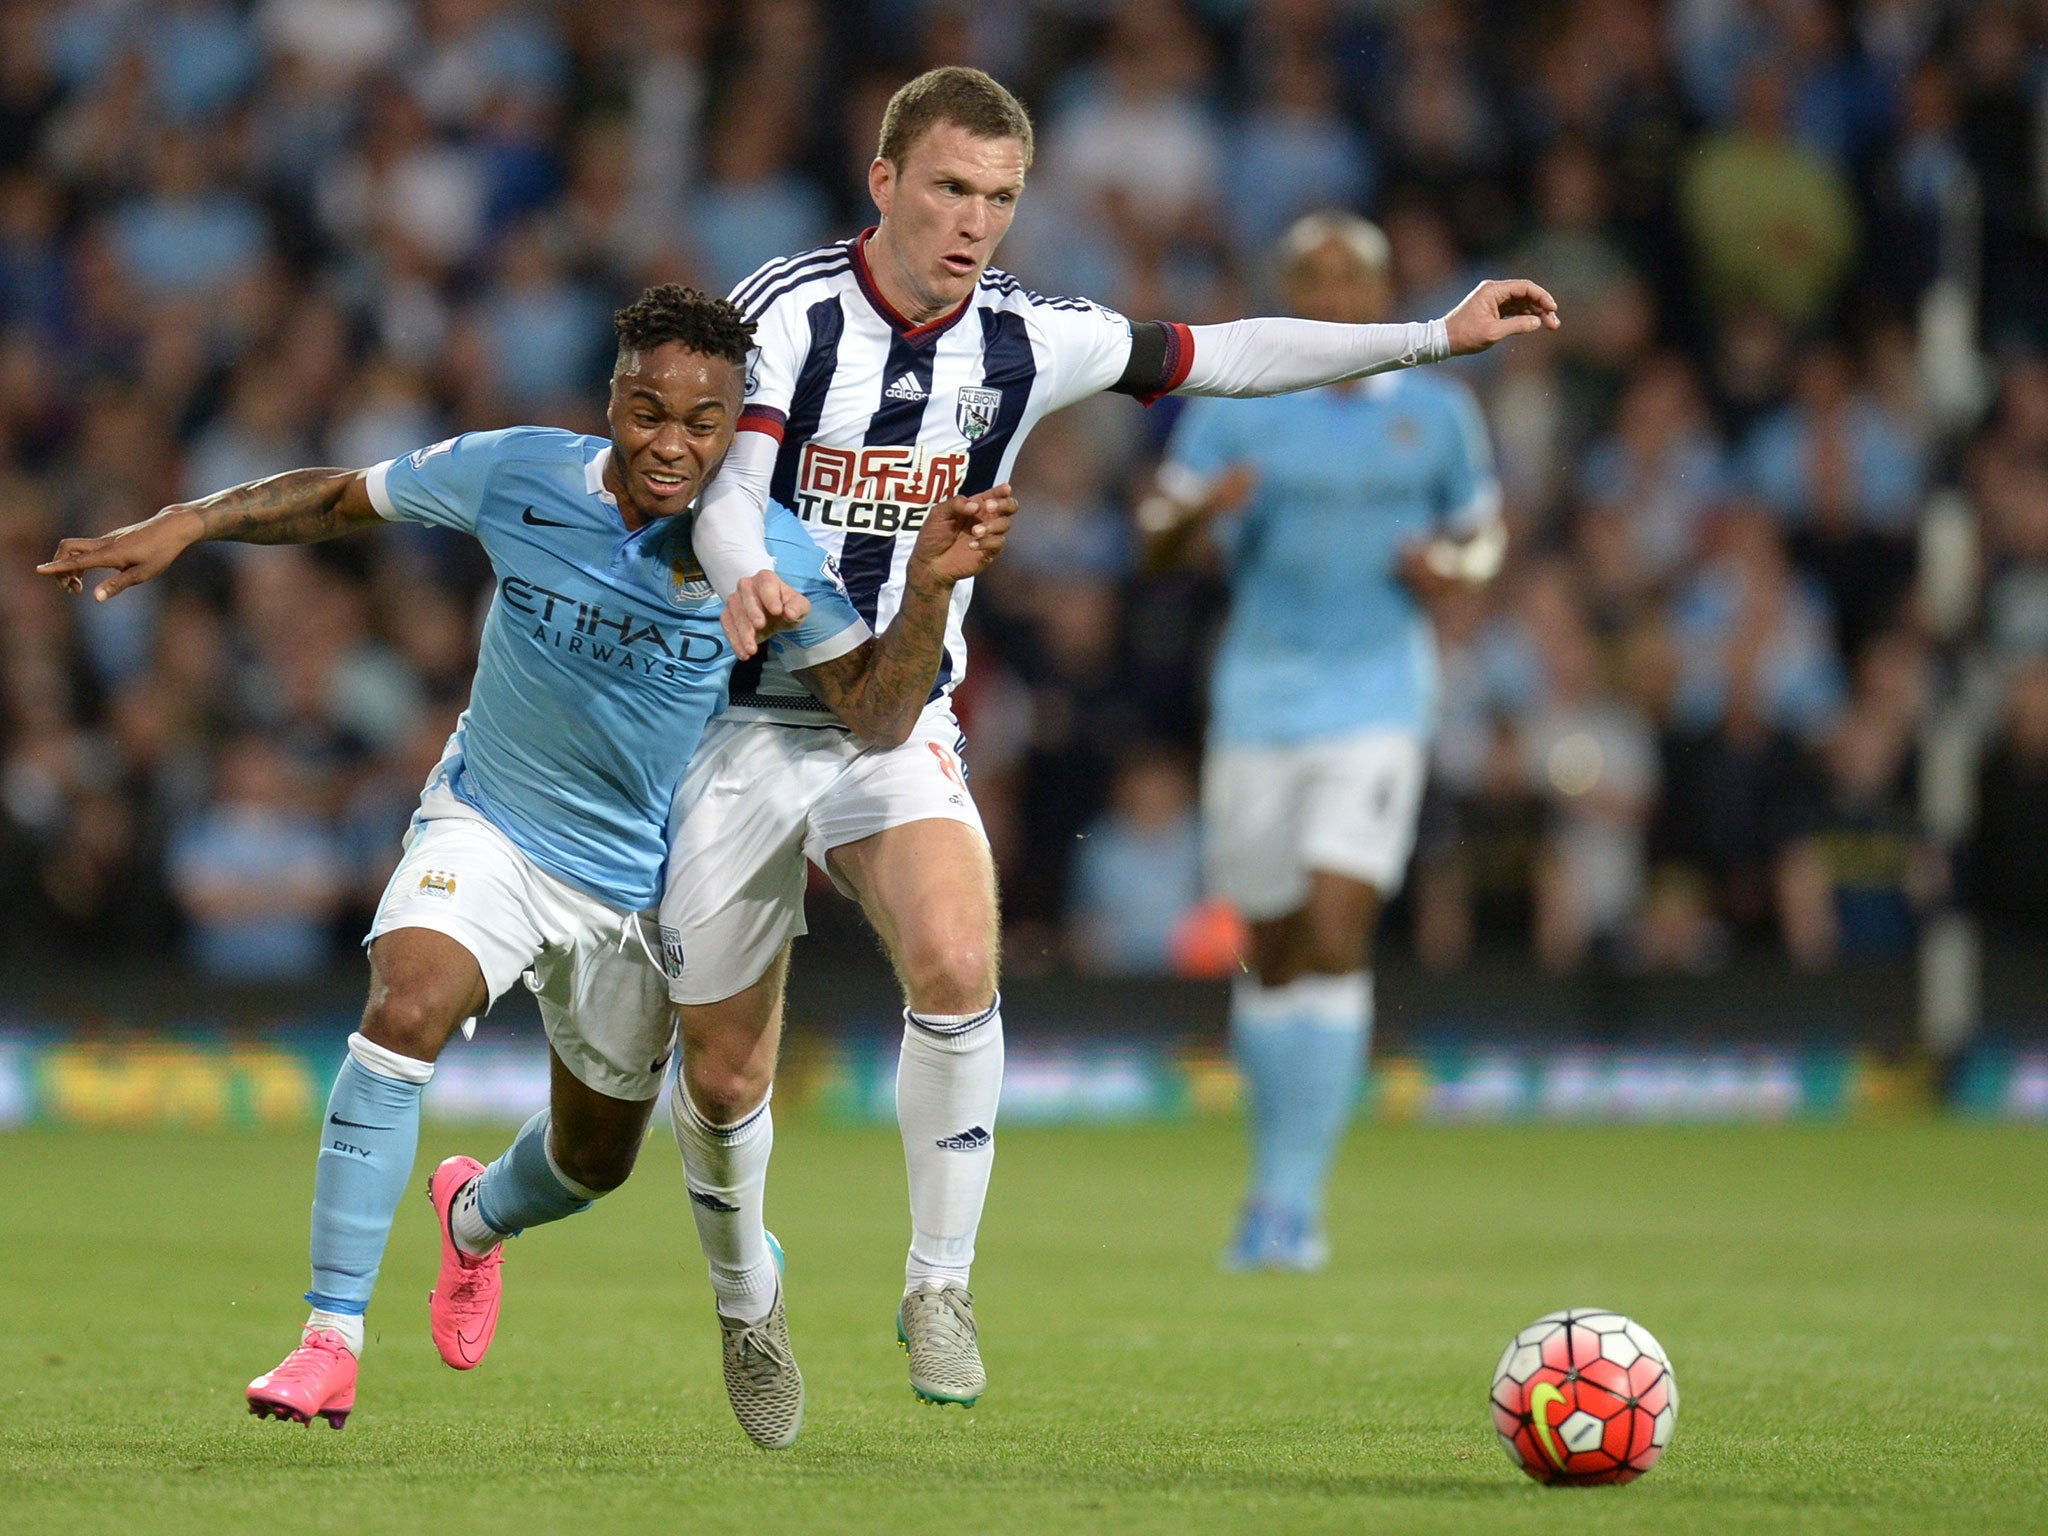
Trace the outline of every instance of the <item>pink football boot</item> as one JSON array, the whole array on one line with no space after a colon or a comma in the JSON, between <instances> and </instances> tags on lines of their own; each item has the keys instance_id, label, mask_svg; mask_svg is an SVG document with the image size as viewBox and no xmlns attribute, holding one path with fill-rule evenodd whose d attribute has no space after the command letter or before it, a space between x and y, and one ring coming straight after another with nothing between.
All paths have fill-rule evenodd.
<instances>
[{"instance_id":1,"label":"pink football boot","mask_svg":"<svg viewBox=\"0 0 2048 1536\"><path fill-rule=\"evenodd\" d=\"M276 1368L252 1381L245 1392L250 1413L260 1418L276 1417L309 1426L314 1416L323 1416L334 1430L341 1430L354 1405L359 1364L337 1331L315 1328Z\"/></svg>"},{"instance_id":2,"label":"pink football boot","mask_svg":"<svg viewBox=\"0 0 2048 1536\"><path fill-rule=\"evenodd\" d=\"M480 1364L493 1339L500 1311L502 1243L481 1259L463 1253L452 1236L450 1218L455 1199L465 1185L485 1171L482 1164L466 1156L454 1156L440 1163L429 1182L428 1195L437 1217L441 1239L441 1263L436 1287L430 1295L431 1328L435 1344L443 1360L454 1369L469 1370Z\"/></svg>"}]
</instances>

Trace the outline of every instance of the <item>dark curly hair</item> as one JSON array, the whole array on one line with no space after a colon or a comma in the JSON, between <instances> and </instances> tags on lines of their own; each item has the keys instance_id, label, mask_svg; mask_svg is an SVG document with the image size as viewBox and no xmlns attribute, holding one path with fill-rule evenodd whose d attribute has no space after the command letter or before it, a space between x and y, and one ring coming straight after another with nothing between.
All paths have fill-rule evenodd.
<instances>
[{"instance_id":1,"label":"dark curly hair","mask_svg":"<svg viewBox=\"0 0 2048 1536\"><path fill-rule=\"evenodd\" d=\"M671 282L650 287L633 303L614 312L614 322L621 357L677 341L693 352L744 366L756 328L731 301Z\"/></svg>"}]
</instances>

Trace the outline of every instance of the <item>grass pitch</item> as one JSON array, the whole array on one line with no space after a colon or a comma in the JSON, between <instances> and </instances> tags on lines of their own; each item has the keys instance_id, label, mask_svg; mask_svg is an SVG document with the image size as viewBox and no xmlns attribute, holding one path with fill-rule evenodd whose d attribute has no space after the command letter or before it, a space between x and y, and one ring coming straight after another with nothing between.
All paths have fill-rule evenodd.
<instances>
[{"instance_id":1,"label":"grass pitch","mask_svg":"<svg viewBox=\"0 0 2048 1536\"><path fill-rule=\"evenodd\" d=\"M438 1364L424 1317L435 1251L425 1202L409 1197L383 1276L356 1414L342 1433L250 1420L239 1389L283 1353L299 1321L313 1135L19 1133L0 1138L0 1532L626 1533L631 1532L1520 1532L1565 1522L1584 1532L2043 1531L2048 1520L2048 1139L2037 1131L1942 1124L1655 1130L1362 1128L1352 1139L1337 1186L1332 1269L1319 1277L1227 1276L1216 1269L1242 1164L1237 1126L1005 1131L976 1281L992 1390L971 1413L917 1404L891 1329L905 1226L896 1135L795 1119L781 1127L770 1214L788 1249L792 1329L811 1392L804 1439L780 1456L754 1451L728 1416L718 1375L717 1338L672 1148L654 1139L634 1182L581 1218L522 1238L508 1259L506 1317L486 1367L460 1375ZM1684 1397L1674 1448L1643 1482L1613 1490L1542 1490L1509 1468L1484 1409L1490 1370L1513 1329L1567 1303L1612 1306L1643 1320L1670 1350ZM492 1156L504 1136L429 1132L419 1169L457 1148Z\"/></svg>"}]
</instances>

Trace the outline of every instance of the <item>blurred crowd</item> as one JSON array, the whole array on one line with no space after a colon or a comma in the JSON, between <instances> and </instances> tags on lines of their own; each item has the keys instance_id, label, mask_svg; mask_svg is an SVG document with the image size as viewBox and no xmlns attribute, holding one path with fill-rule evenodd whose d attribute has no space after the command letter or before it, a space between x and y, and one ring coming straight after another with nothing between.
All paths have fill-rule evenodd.
<instances>
[{"instance_id":1,"label":"blurred crowd","mask_svg":"<svg viewBox=\"0 0 2048 1536\"><path fill-rule=\"evenodd\" d=\"M1440 315L1482 274L1533 276L1560 298L1564 332L1454 365L1487 407L1515 541L1501 581L1440 611L1446 703L1416 873L1384 940L1448 968L1479 947L1521 947L1546 966L1712 967L1741 947L1778 949L1805 967L1907 952L1926 913L1952 901L2039 935L2048 916L2048 6L1987 0L1135 0L543 3L539 0L0 0L0 947L39 957L183 952L221 976L293 976L328 964L355 940L391 866L413 797L465 697L487 569L463 539L400 527L313 549L205 546L161 581L95 606L30 575L62 534L102 532L222 485L305 464L364 465L462 430L533 420L599 432L611 308L661 279L725 289L761 262L871 223L863 176L889 92L931 63L975 62L1019 89L1038 117L1041 153L1002 263L1042 290L1086 293L1138 317L1210 321L1273 308L1273 239L1300 212L1343 205L1380 219L1392 241L1403 317ZM1207 656L1228 591L1214 567L1142 571L1129 521L1176 409L1105 398L1048 421L1023 455L1019 531L977 598L962 710L1019 959L1201 974L1229 964L1232 919L1200 902L1195 800ZM1974 835L1951 848L1923 832L1921 763L1935 713L1972 696ZM1941 494L1961 496L1978 594L1962 646L1940 633L1921 596L1922 513Z\"/></svg>"}]
</instances>

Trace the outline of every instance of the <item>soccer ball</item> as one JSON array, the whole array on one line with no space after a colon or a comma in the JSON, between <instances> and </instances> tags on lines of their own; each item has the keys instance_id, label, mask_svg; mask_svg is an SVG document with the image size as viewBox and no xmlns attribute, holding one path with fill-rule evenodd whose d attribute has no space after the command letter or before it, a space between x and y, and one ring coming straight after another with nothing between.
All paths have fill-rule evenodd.
<instances>
[{"instance_id":1,"label":"soccer ball","mask_svg":"<svg viewBox=\"0 0 2048 1536\"><path fill-rule=\"evenodd\" d=\"M1654 1337L1637 1323L1609 1310L1579 1308L1550 1313L1521 1330L1510 1342L1495 1372L1491 1393L1493 1419L1508 1457L1531 1477L1545 1484L1591 1485L1630 1482L1653 1466L1670 1442L1678 1409L1678 1392L1669 1361Z\"/></svg>"}]
</instances>

